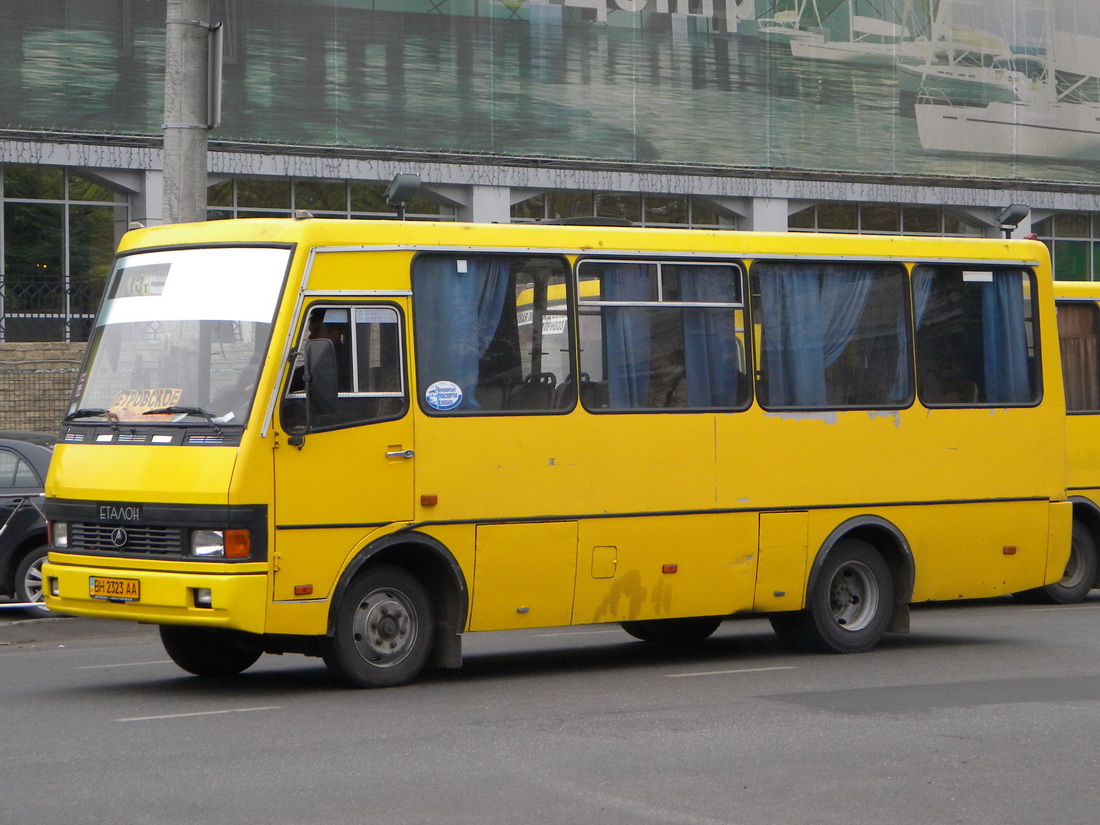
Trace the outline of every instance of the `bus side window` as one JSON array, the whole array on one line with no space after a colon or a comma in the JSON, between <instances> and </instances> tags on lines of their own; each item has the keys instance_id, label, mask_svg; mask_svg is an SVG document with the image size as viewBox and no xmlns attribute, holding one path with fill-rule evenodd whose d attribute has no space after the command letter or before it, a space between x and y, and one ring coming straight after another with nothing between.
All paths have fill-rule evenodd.
<instances>
[{"instance_id":1,"label":"bus side window","mask_svg":"<svg viewBox=\"0 0 1100 825\"><path fill-rule=\"evenodd\" d=\"M308 338L327 338L333 342L336 353L338 396L335 413L313 418L312 425L315 430L332 429L401 417L407 408L404 380L404 360L400 316L396 308L390 306L340 305L322 305L311 308L299 347ZM296 426L304 423L305 397L300 375L295 372L291 376L282 408L283 426Z\"/></svg>"},{"instance_id":2,"label":"bus side window","mask_svg":"<svg viewBox=\"0 0 1100 825\"><path fill-rule=\"evenodd\" d=\"M767 408L805 409L830 408L902 408L912 403L911 357L907 316L907 282L902 265L855 262L760 262L753 265L751 272L754 295L754 318L760 329L760 373L757 389L761 405Z\"/></svg>"},{"instance_id":3,"label":"bus side window","mask_svg":"<svg viewBox=\"0 0 1100 825\"><path fill-rule=\"evenodd\" d=\"M642 262L585 260L578 266L582 374L588 376L588 388L581 384L579 396L587 409L634 410L680 410L737 409L746 405L749 396L744 353L744 321L740 269L730 264L663 261Z\"/></svg>"},{"instance_id":4,"label":"bus side window","mask_svg":"<svg viewBox=\"0 0 1100 825\"><path fill-rule=\"evenodd\" d=\"M966 269L948 265L915 267L912 281L915 328L918 392L922 402L928 406L1025 405L1038 401L1037 367L1032 320L1031 296L1034 292L1030 274L1019 268Z\"/></svg>"},{"instance_id":5,"label":"bus side window","mask_svg":"<svg viewBox=\"0 0 1100 825\"><path fill-rule=\"evenodd\" d=\"M1057 306L1057 319L1067 410L1071 412L1100 412L1100 309L1093 301L1085 302L1059 302Z\"/></svg>"},{"instance_id":6,"label":"bus side window","mask_svg":"<svg viewBox=\"0 0 1100 825\"><path fill-rule=\"evenodd\" d=\"M576 403L565 388L573 375L570 314L567 294L565 262L558 256L421 254L413 263L413 280L416 356L421 406L431 415L465 415L567 411Z\"/></svg>"}]
</instances>

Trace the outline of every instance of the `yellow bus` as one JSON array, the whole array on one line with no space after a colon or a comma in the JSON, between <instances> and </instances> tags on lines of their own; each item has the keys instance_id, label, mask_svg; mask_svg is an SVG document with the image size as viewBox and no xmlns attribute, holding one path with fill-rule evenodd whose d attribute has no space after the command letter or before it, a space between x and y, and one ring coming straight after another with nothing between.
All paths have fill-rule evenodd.
<instances>
[{"instance_id":1,"label":"yellow bus","mask_svg":"<svg viewBox=\"0 0 1100 825\"><path fill-rule=\"evenodd\" d=\"M1072 527L1065 477L1065 414L1048 255L1041 243L570 226L304 220L227 221L140 229L124 237L62 430L46 488L51 547L43 584L50 610L157 624L169 656L191 674L221 676L243 671L265 652L320 655L336 675L356 686L401 685L427 666L458 667L465 632L614 622L645 642L699 642L733 615L767 615L780 639L795 647L840 652L869 651L884 633L909 629L909 603L1002 595L1042 587L1063 576Z\"/></svg>"},{"instance_id":2,"label":"yellow bus","mask_svg":"<svg viewBox=\"0 0 1100 825\"><path fill-rule=\"evenodd\" d=\"M1072 603L1082 601L1090 590L1100 585L1098 550L1100 546L1100 282L1055 282L1056 307L1067 412L1067 484L1074 515L1070 557L1062 579L1045 587L1023 594L1026 598L1054 603Z\"/></svg>"}]
</instances>

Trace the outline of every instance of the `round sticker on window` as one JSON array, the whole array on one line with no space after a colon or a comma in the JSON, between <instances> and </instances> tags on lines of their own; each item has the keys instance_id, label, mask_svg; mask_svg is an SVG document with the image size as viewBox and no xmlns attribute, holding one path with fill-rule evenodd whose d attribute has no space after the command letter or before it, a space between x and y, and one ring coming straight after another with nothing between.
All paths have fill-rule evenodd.
<instances>
[{"instance_id":1,"label":"round sticker on window","mask_svg":"<svg viewBox=\"0 0 1100 825\"><path fill-rule=\"evenodd\" d=\"M429 406L440 411L447 411L455 409L462 401L463 393L460 387L453 382L444 380L435 382L428 387L425 393L425 397Z\"/></svg>"}]
</instances>

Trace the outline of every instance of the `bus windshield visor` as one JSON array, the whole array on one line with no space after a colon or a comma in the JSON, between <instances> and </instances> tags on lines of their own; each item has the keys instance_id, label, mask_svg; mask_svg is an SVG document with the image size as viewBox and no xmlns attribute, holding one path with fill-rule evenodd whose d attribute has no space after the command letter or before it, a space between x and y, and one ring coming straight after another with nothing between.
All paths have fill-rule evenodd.
<instances>
[{"instance_id":1,"label":"bus windshield visor","mask_svg":"<svg viewBox=\"0 0 1100 825\"><path fill-rule=\"evenodd\" d=\"M90 343L87 364L78 381L68 419L103 416L131 423L162 424L176 422L244 425L249 415L291 253L289 249L214 247L138 253L118 258Z\"/></svg>"}]
</instances>

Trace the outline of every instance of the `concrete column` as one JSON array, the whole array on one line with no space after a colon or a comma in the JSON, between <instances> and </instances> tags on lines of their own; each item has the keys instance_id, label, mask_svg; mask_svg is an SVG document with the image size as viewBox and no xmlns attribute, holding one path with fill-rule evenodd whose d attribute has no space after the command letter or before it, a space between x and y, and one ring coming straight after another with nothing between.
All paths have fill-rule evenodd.
<instances>
[{"instance_id":1,"label":"concrete column","mask_svg":"<svg viewBox=\"0 0 1100 825\"><path fill-rule=\"evenodd\" d=\"M1011 237L1017 239L1024 238L1033 231L1032 228L1033 219L1031 214L1029 214L1017 225L1016 229L1012 231Z\"/></svg>"},{"instance_id":2,"label":"concrete column","mask_svg":"<svg viewBox=\"0 0 1100 825\"><path fill-rule=\"evenodd\" d=\"M510 223L510 190L506 187L501 187L478 185L474 185L469 188L469 196L466 202L457 207L457 218L461 221L484 223Z\"/></svg>"},{"instance_id":3,"label":"concrete column","mask_svg":"<svg viewBox=\"0 0 1100 825\"><path fill-rule=\"evenodd\" d=\"M131 199L131 219L146 226L158 225L166 222L163 217L164 196L164 174L159 170L148 170L141 175L141 185Z\"/></svg>"},{"instance_id":4,"label":"concrete column","mask_svg":"<svg viewBox=\"0 0 1100 825\"><path fill-rule=\"evenodd\" d=\"M750 225L747 229L759 231L784 232L788 231L788 203L787 199L767 198L753 198L751 204Z\"/></svg>"},{"instance_id":5,"label":"concrete column","mask_svg":"<svg viewBox=\"0 0 1100 825\"><path fill-rule=\"evenodd\" d=\"M163 220L167 223L206 220L207 185L209 0L167 0L164 132L164 151Z\"/></svg>"}]
</instances>

